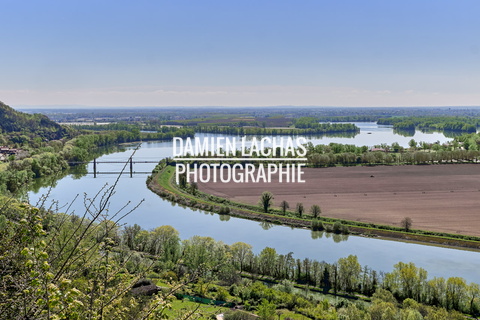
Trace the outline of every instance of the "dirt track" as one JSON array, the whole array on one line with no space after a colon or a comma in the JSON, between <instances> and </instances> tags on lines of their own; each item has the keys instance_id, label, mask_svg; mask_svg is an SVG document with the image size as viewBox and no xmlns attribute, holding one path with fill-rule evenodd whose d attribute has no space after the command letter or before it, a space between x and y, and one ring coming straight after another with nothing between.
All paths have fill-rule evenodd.
<instances>
[{"instance_id":1,"label":"dirt track","mask_svg":"<svg viewBox=\"0 0 480 320\"><path fill-rule=\"evenodd\" d=\"M297 202L301 202L307 209L314 204L320 205L323 216L398 226L403 218L409 216L413 221L413 228L466 234L480 236L480 164L456 164L452 165L394 166L360 167L308 168L304 169L306 183L212 183L199 183L200 190L208 193L246 203L257 204L260 194L267 190L275 195L274 205L278 205L283 200L287 200L293 211Z\"/></svg>"}]
</instances>

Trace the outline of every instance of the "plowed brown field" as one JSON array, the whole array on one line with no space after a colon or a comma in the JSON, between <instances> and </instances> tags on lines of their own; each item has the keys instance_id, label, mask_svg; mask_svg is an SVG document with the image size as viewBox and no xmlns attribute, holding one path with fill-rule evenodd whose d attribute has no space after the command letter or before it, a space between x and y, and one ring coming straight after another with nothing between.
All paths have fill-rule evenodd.
<instances>
[{"instance_id":1,"label":"plowed brown field","mask_svg":"<svg viewBox=\"0 0 480 320\"><path fill-rule=\"evenodd\" d=\"M199 189L204 192L231 199L237 202L256 204L262 191L270 191L275 195L274 205L278 206L283 199L289 202L292 211L297 203L301 201L307 210L314 204L320 205L323 216L373 223L399 226L402 219L408 216L414 221L412 228L480 236L480 164L453 164L449 165L353 167L315 168L305 168L303 177L307 183L223 183L217 182L199 183Z\"/></svg>"}]
</instances>

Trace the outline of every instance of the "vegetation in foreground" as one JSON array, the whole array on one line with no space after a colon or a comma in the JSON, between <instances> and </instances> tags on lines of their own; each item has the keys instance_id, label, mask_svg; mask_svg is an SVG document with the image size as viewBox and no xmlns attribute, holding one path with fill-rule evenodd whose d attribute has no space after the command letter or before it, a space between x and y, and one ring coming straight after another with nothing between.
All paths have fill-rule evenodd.
<instances>
[{"instance_id":1,"label":"vegetation in foreground","mask_svg":"<svg viewBox=\"0 0 480 320\"><path fill-rule=\"evenodd\" d=\"M169 319L211 319L214 314L225 313L227 319L245 319L256 313L261 319L296 318L301 315L309 319L385 319L464 319L460 312L477 315L480 307L480 287L459 277L429 279L427 272L411 263L398 262L391 273L381 273L359 264L356 256L351 255L331 264L310 259L295 259L292 254L279 254L272 248L265 248L259 253L254 253L251 246L241 242L228 245L208 237L195 236L181 242L177 231L168 225L149 231L143 230L137 225L120 227L120 217L129 212L105 213L114 190L114 185L91 199L85 198L85 213L80 216L55 212L45 207L35 208L10 198L1 197L0 234L0 313L3 319ZM217 306L208 309L186 301L190 300ZM219 307L223 304L230 307L236 305L241 311L231 311Z\"/></svg>"}]
</instances>

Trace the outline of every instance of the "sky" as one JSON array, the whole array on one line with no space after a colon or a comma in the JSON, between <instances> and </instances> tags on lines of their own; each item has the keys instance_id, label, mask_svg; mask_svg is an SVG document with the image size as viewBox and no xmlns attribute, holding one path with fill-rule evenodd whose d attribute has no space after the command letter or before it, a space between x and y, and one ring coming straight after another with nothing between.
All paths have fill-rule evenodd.
<instances>
[{"instance_id":1,"label":"sky","mask_svg":"<svg viewBox=\"0 0 480 320\"><path fill-rule=\"evenodd\" d=\"M30 1L0 0L2 23L0 30L0 100L13 107L32 106L308 106L480 106L480 0L378 0L328 0L244 0L240 1L214 0L142 0L136 1L108 0Z\"/></svg>"}]
</instances>

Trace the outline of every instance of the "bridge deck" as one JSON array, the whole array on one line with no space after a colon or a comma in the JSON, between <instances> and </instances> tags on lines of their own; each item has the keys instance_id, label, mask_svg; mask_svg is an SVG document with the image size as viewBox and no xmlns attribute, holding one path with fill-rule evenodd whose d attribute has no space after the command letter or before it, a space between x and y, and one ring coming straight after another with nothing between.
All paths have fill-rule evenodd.
<instances>
[{"instance_id":1,"label":"bridge deck","mask_svg":"<svg viewBox=\"0 0 480 320\"><path fill-rule=\"evenodd\" d=\"M157 163L160 161L133 161L131 162L127 160L128 161L95 161L96 164L107 164L105 163L114 164L114 163L121 164L130 163L134 164L139 163ZM72 161L74 162L67 162L70 164L84 164L93 163L94 161L93 159L92 161L84 162L76 161L78 162Z\"/></svg>"}]
</instances>

